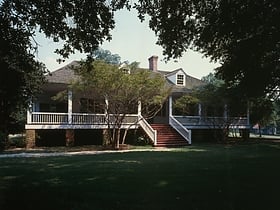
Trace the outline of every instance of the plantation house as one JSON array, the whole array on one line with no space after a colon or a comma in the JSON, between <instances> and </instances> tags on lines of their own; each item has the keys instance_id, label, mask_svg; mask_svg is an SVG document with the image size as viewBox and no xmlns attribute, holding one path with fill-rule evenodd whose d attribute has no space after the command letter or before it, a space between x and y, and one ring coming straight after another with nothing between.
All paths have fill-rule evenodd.
<instances>
[{"instance_id":1,"label":"plantation house","mask_svg":"<svg viewBox=\"0 0 280 210\"><path fill-rule=\"evenodd\" d=\"M104 110L100 110L95 101L82 97L82 95L73 95L73 93L68 87L71 81L78 76L74 74L73 67L80 65L75 61L53 72L47 76L47 82L43 87L43 93L37 97L36 101L33 101L28 110L27 117L26 131L27 147L33 147L36 145L43 145L45 137L56 145L91 144L102 144L103 131L108 128L105 118ZM195 104L188 115L183 116L176 112L173 107L174 101L183 95L189 93L195 88L205 84L200 80L192 77L185 73L183 69L179 69L172 71L161 71L157 69L158 56L153 56L149 58L149 70L162 75L170 86L172 86L172 90L168 98L160 112L152 119L147 121L141 115L141 103L139 103L137 113L126 115L122 128L137 129L142 129L151 140L154 146L182 146L189 145L194 141L198 141L203 138L211 136L214 131L221 130L226 122L232 128L249 130L249 115L248 111L241 116L229 116L226 107L219 116L212 116L210 111L201 104ZM52 100L57 93L67 90L67 99L64 101Z\"/></svg>"}]
</instances>

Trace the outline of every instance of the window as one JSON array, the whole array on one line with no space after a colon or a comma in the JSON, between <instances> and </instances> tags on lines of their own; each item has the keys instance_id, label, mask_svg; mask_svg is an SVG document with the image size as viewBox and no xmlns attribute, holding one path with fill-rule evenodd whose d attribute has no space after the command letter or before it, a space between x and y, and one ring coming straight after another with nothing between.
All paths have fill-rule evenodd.
<instances>
[{"instance_id":1,"label":"window","mask_svg":"<svg viewBox=\"0 0 280 210\"><path fill-rule=\"evenodd\" d=\"M185 78L183 74L177 74L177 85L183 85L181 86L185 85Z\"/></svg>"},{"instance_id":2,"label":"window","mask_svg":"<svg viewBox=\"0 0 280 210\"><path fill-rule=\"evenodd\" d=\"M40 112L63 112L61 113L67 112L67 104L65 103L41 103L40 102L39 107Z\"/></svg>"},{"instance_id":3,"label":"window","mask_svg":"<svg viewBox=\"0 0 280 210\"><path fill-rule=\"evenodd\" d=\"M104 113L104 109L101 103L92 99L85 98L81 98L80 101L80 112L83 113Z\"/></svg>"}]
</instances>

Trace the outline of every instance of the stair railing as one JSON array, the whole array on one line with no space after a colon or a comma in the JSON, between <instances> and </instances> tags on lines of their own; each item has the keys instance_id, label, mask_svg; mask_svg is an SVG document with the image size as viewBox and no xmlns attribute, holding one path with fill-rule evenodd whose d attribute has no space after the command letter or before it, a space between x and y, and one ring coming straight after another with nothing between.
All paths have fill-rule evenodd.
<instances>
[{"instance_id":1,"label":"stair railing","mask_svg":"<svg viewBox=\"0 0 280 210\"><path fill-rule=\"evenodd\" d=\"M157 130L154 130L148 122L141 116L138 118L140 118L139 120L139 124L145 132L154 143L154 145L157 145Z\"/></svg>"},{"instance_id":2,"label":"stair railing","mask_svg":"<svg viewBox=\"0 0 280 210\"><path fill-rule=\"evenodd\" d=\"M183 138L187 141L188 141L189 144L191 144L191 130L189 130L186 128L177 120L172 116L169 116L169 123Z\"/></svg>"}]
</instances>

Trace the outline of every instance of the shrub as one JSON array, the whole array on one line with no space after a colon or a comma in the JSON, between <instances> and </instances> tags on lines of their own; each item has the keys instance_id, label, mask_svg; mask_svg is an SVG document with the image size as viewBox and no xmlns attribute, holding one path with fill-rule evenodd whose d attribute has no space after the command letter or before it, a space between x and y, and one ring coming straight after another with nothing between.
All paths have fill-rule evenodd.
<instances>
[{"instance_id":1,"label":"shrub","mask_svg":"<svg viewBox=\"0 0 280 210\"><path fill-rule=\"evenodd\" d=\"M9 143L8 143L10 147L12 147L21 148L26 147L26 140L24 135L22 134L15 134L17 135L10 136L9 141Z\"/></svg>"},{"instance_id":2,"label":"shrub","mask_svg":"<svg viewBox=\"0 0 280 210\"><path fill-rule=\"evenodd\" d=\"M4 150L6 148L7 144L7 135L4 133L0 131L0 150Z\"/></svg>"}]
</instances>

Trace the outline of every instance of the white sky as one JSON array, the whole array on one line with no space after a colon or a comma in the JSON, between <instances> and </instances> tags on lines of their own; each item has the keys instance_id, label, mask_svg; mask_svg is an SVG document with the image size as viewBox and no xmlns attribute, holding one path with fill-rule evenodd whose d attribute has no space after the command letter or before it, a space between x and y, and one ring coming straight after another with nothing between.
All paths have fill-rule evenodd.
<instances>
[{"instance_id":1,"label":"white sky","mask_svg":"<svg viewBox=\"0 0 280 210\"><path fill-rule=\"evenodd\" d=\"M156 45L156 38L153 31L149 29L147 20L143 23L140 22L135 11L130 11L122 10L117 12L115 17L116 25L115 29L112 32L112 40L109 42L105 42L101 47L106 50L110 50L114 54L119 54L122 60L131 62L135 61L140 62L140 67L148 68L148 58L153 55L157 55L159 57L158 68L160 70L167 70L169 71L181 68L188 74L197 78L208 75L214 68L218 66L218 64L210 63L208 59L203 57L201 54L191 51L185 53L182 58L178 59L177 62L171 61L167 63L163 62L162 47ZM44 63L45 63L47 68L51 71L55 70L75 60L85 59L86 55L78 53L70 56L64 63L60 64L55 60L60 57L52 52L62 44L54 43L50 40L45 39L43 35L38 35L36 39L40 46L37 58Z\"/></svg>"}]
</instances>

